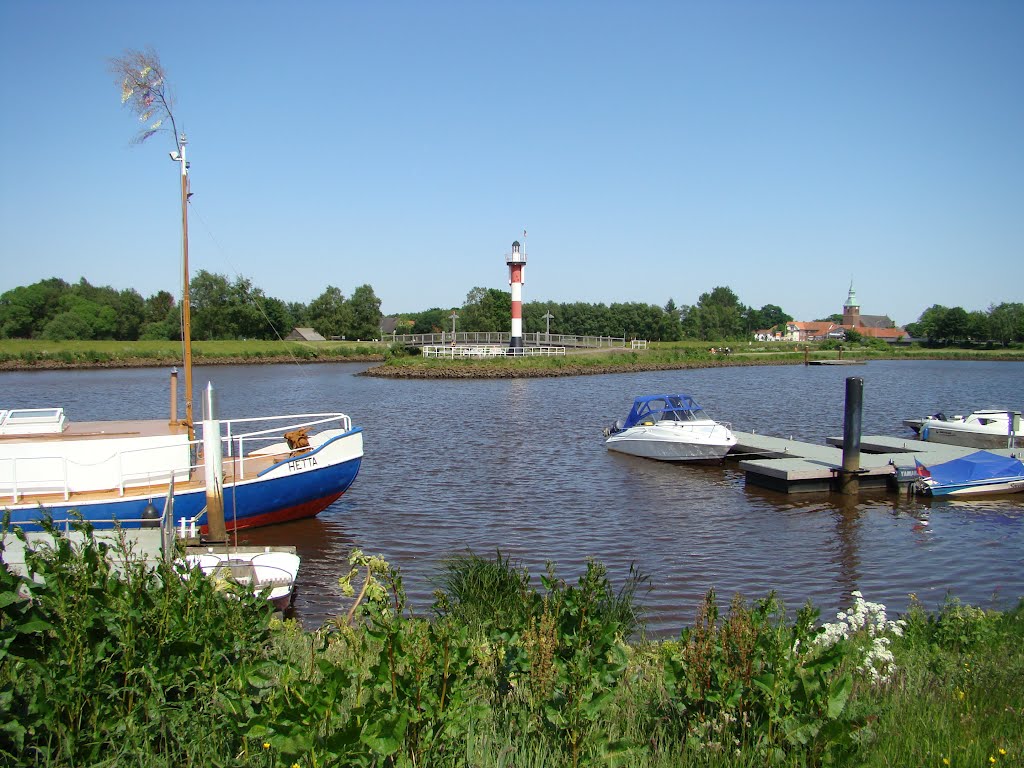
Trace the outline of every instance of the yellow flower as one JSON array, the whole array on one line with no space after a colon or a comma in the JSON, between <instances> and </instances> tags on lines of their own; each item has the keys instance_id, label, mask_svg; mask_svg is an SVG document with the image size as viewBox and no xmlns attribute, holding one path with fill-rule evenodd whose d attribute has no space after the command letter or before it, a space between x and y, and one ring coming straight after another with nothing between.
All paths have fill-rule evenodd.
<instances>
[{"instance_id":1,"label":"yellow flower","mask_svg":"<svg viewBox=\"0 0 1024 768\"><path fill-rule=\"evenodd\" d=\"M997 761L996 760L994 756L990 756L989 758L989 762L992 764L993 764Z\"/></svg>"},{"instance_id":2,"label":"yellow flower","mask_svg":"<svg viewBox=\"0 0 1024 768\"><path fill-rule=\"evenodd\" d=\"M1000 748L998 751L1001 756L1005 756L1006 755L1006 751L1004 748Z\"/></svg>"},{"instance_id":3,"label":"yellow flower","mask_svg":"<svg viewBox=\"0 0 1024 768\"><path fill-rule=\"evenodd\" d=\"M269 749L271 745L270 744L269 742L263 742L263 745L262 745L264 749Z\"/></svg>"},{"instance_id":4,"label":"yellow flower","mask_svg":"<svg viewBox=\"0 0 1024 768\"><path fill-rule=\"evenodd\" d=\"M942 763L947 766L950 765L950 761L948 757L943 757L942 759Z\"/></svg>"}]
</instances>

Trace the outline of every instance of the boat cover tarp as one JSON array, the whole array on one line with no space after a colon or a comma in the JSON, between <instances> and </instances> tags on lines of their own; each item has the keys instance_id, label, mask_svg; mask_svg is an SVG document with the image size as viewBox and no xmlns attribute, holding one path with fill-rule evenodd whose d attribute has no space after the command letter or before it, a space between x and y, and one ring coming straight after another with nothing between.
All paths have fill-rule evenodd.
<instances>
[{"instance_id":1,"label":"boat cover tarp","mask_svg":"<svg viewBox=\"0 0 1024 768\"><path fill-rule=\"evenodd\" d=\"M622 429L627 429L647 420L658 421L664 418L669 418L682 421L691 421L707 418L701 408L689 394L676 394L672 395L662 394L641 396L636 398ZM670 412L666 417L665 412Z\"/></svg>"},{"instance_id":2,"label":"boat cover tarp","mask_svg":"<svg viewBox=\"0 0 1024 768\"><path fill-rule=\"evenodd\" d=\"M1004 456L987 451L979 451L947 462L926 467L918 462L918 473L926 477L930 477L935 483L943 485L957 485L1001 478L1024 477L1024 463L1015 458Z\"/></svg>"}]
</instances>

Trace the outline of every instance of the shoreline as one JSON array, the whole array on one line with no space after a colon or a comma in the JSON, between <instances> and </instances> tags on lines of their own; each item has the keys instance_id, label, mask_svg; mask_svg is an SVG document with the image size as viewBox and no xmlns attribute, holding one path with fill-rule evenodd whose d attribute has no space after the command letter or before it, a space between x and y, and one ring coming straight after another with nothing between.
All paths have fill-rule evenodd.
<instances>
[{"instance_id":1,"label":"shoreline","mask_svg":"<svg viewBox=\"0 0 1024 768\"><path fill-rule=\"evenodd\" d=\"M421 366L376 366L356 375L397 379L490 379L547 378L610 374L723 367L787 365L803 364L802 360L774 360L732 359L730 360L698 360L673 363L655 362L648 363L594 364L584 364L566 365L555 368L517 368L491 365L429 367Z\"/></svg>"},{"instance_id":2,"label":"shoreline","mask_svg":"<svg viewBox=\"0 0 1024 768\"><path fill-rule=\"evenodd\" d=\"M69 361L54 359L45 359L29 362L21 360L0 360L0 371L14 371L23 372L30 371L75 370L182 367L182 360L174 358L138 358L127 357L118 359L83 361ZM222 365L262 365L295 363L299 364L384 362L384 355L357 355L342 357L297 357L289 355L255 356L226 356L208 357L194 356L193 363L194 367Z\"/></svg>"},{"instance_id":3,"label":"shoreline","mask_svg":"<svg viewBox=\"0 0 1024 768\"><path fill-rule=\"evenodd\" d=\"M388 365L384 354L355 354L346 356L270 354L266 355L238 355L194 356L194 366L261 365L347 363L378 363L355 375L389 379L449 380L549 378L727 367L805 365L804 357L791 354L778 357L747 356L740 354L720 358L692 359L673 361L585 362L587 355L579 355L580 362L570 362L573 358L564 358L564 364L545 366L523 366L514 361L499 364L470 361L460 364L426 364L419 362ZM30 360L15 358L0 360L0 372L61 371L182 367L182 360L172 357L139 357L125 356L106 359L69 360L52 357ZM872 355L861 358L849 358L851 364L863 365L872 360L941 360L965 362L1022 362L1019 355L981 355L954 353L928 355Z\"/></svg>"}]
</instances>

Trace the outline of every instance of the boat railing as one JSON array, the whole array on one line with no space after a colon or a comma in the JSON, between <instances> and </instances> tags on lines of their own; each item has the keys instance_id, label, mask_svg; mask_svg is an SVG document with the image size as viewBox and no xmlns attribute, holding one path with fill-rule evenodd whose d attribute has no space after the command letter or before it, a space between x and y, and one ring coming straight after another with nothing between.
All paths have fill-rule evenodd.
<instances>
[{"instance_id":1,"label":"boat railing","mask_svg":"<svg viewBox=\"0 0 1024 768\"><path fill-rule=\"evenodd\" d=\"M337 422L346 433L352 429L350 417L342 413L319 413L317 414L303 414L279 417L256 417L221 421L226 433L222 438L225 443L225 457L231 457L238 465L238 479L245 479L245 442L268 443L282 440L285 431L307 430L316 426ZM237 425L243 424L264 423L288 420L287 427L278 426L242 433L235 432ZM242 457L241 462L233 457Z\"/></svg>"},{"instance_id":2,"label":"boat railing","mask_svg":"<svg viewBox=\"0 0 1024 768\"><path fill-rule=\"evenodd\" d=\"M65 500L69 499L70 492L68 487L66 462L60 456L34 456L32 457L7 457L0 459L0 467L9 468L0 481L0 492L4 496L10 495L13 503L17 503L24 495L62 493ZM59 464L59 470L40 479L34 479L23 476L30 473L24 471L19 479L19 466L25 471L28 465L43 463L48 462ZM39 472L31 473L34 477L38 477Z\"/></svg>"},{"instance_id":3,"label":"boat railing","mask_svg":"<svg viewBox=\"0 0 1024 768\"><path fill-rule=\"evenodd\" d=\"M121 497L130 488L151 485L165 486L172 481L185 481L204 464L192 458L201 456L202 439L170 446L164 445L120 450L90 465L96 467L111 462L109 485L94 490L116 489ZM0 457L0 498L10 498L12 503L20 503L25 497L58 494L66 501L71 498L70 465L81 467L81 462L59 455ZM245 456L245 443L281 441L287 431L308 429L322 424L337 423L347 432L352 429L350 416L339 413L315 413L276 417L257 417L221 421L226 433L222 438L226 457ZM137 457L155 456L170 451L188 451L189 461L176 463L164 461L138 461ZM239 425L278 422L278 426L252 431L237 432ZM245 462L234 459L241 479L245 476L244 468Z\"/></svg>"}]
</instances>

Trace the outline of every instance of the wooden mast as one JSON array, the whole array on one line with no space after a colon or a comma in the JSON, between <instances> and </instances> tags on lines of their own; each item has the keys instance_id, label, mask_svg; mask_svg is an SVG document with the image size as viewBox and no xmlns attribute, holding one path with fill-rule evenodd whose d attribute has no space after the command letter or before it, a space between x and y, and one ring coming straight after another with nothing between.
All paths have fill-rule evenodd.
<instances>
[{"instance_id":1,"label":"wooden mast","mask_svg":"<svg viewBox=\"0 0 1024 768\"><path fill-rule=\"evenodd\" d=\"M192 357L190 323L190 313L188 227L187 207L189 195L188 163L186 159L186 135L182 133L178 143L179 151L171 156L179 162L181 171L182 262L183 266L182 312L182 337L184 348L185 421L188 431L189 440L195 440L193 412Z\"/></svg>"}]
</instances>

